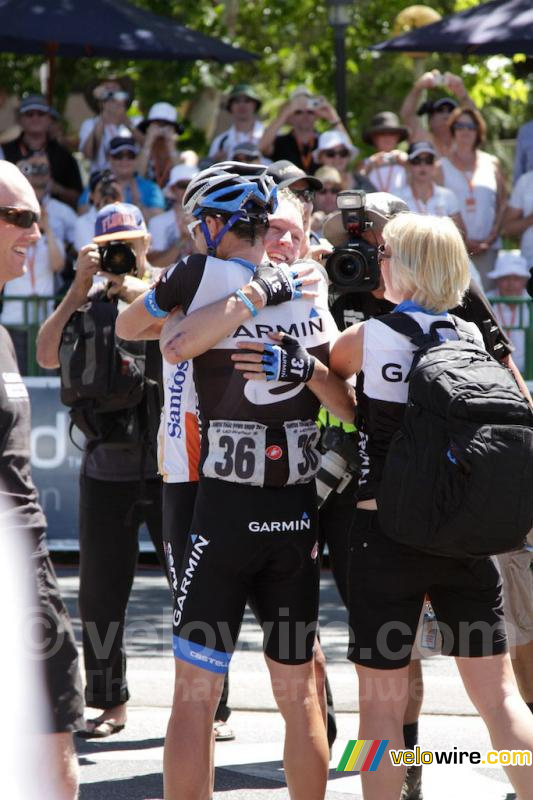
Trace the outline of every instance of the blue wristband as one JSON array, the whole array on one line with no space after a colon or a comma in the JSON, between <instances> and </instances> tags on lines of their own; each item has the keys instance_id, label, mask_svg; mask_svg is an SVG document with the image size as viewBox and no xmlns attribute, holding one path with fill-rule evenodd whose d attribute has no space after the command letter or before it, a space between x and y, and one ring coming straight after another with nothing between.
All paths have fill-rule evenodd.
<instances>
[{"instance_id":1,"label":"blue wristband","mask_svg":"<svg viewBox=\"0 0 533 800\"><path fill-rule=\"evenodd\" d=\"M149 314L154 317L158 318L162 318L168 316L168 312L162 310L158 305L155 299L155 288L152 288L145 294L144 299L144 305Z\"/></svg>"},{"instance_id":2,"label":"blue wristband","mask_svg":"<svg viewBox=\"0 0 533 800\"><path fill-rule=\"evenodd\" d=\"M258 311L250 299L243 293L241 289L239 289L234 292L235 296L244 303L244 304L248 309L251 312L252 316L257 316Z\"/></svg>"}]
</instances>

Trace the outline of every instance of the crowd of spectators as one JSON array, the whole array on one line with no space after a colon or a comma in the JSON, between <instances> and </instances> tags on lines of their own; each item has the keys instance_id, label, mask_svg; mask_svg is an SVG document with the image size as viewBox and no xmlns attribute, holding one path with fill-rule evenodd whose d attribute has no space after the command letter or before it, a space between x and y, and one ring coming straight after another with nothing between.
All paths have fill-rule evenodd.
<instances>
[{"instance_id":1,"label":"crowd of spectators","mask_svg":"<svg viewBox=\"0 0 533 800\"><path fill-rule=\"evenodd\" d=\"M172 103L158 100L141 120L128 113L134 99L134 85L127 76L111 75L90 83L83 94L94 115L82 121L78 136L78 152L72 153L59 133L58 113L41 94L24 97L14 112L20 133L8 142L0 130L0 157L19 165L36 190L42 209L42 240L28 254L26 275L11 285L5 296L1 318L12 332L23 371L28 368L26 324L41 322L48 310L46 303L26 313L22 303L8 297L62 295L71 283L76 252L91 240L96 213L106 202L123 201L140 207L152 236L150 259L154 265L164 267L190 251L191 242L181 204L184 189L198 169L221 160L234 160L252 164L287 162L319 180L312 187L304 183L310 226L316 237L320 237L325 216L335 210L338 192L348 189L391 192L403 199L414 213L451 216L463 235L470 255L472 275L487 293L497 288L493 274L504 235L508 246L519 247L528 267L533 264L533 150L532 121L518 131L513 185L498 159L484 149L487 137L486 124L458 76L433 70L417 79L398 112L377 108L359 137L367 155L361 154L331 103L302 87L295 89L270 122L261 120L262 99L252 84L240 83L229 90L220 109L232 123L216 134L203 153L180 148L184 125Z\"/></svg>"}]
</instances>

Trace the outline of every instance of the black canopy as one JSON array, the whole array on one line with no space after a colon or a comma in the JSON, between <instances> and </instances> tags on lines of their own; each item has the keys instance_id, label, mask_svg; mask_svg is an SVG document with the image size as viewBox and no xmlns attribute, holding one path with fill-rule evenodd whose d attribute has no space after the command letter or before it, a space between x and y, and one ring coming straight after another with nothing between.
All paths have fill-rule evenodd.
<instances>
[{"instance_id":1,"label":"black canopy","mask_svg":"<svg viewBox=\"0 0 533 800\"><path fill-rule=\"evenodd\" d=\"M448 16L437 22L417 29L376 45L371 48L379 51L383 50L433 52L454 52L478 54L513 54L518 53L533 54L533 0L492 0L462 12Z\"/></svg>"},{"instance_id":2,"label":"black canopy","mask_svg":"<svg viewBox=\"0 0 533 800\"><path fill-rule=\"evenodd\" d=\"M249 60L255 58L253 54L187 28L168 17L159 16L135 6L125 0L1 0L0 5L0 51L78 57L84 56L168 60L188 60L205 59L226 62Z\"/></svg>"}]
</instances>

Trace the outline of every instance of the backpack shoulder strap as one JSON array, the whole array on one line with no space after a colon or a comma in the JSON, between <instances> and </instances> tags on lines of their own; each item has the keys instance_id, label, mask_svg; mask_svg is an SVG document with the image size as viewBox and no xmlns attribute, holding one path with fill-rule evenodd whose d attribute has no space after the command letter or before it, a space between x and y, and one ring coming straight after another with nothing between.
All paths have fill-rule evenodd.
<instances>
[{"instance_id":1,"label":"backpack shoulder strap","mask_svg":"<svg viewBox=\"0 0 533 800\"><path fill-rule=\"evenodd\" d=\"M435 341L434 335L425 333L420 325L410 316L403 312L392 312L392 313L377 317L378 321L400 334L405 336L418 348L422 347Z\"/></svg>"}]
</instances>

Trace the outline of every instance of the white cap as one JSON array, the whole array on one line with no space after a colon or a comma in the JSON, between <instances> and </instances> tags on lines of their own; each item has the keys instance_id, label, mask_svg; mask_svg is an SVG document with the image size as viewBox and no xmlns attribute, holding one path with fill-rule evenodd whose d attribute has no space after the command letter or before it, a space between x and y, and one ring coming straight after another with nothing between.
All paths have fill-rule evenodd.
<instances>
[{"instance_id":1,"label":"white cap","mask_svg":"<svg viewBox=\"0 0 533 800\"><path fill-rule=\"evenodd\" d=\"M529 278L530 274L528 267L528 263L518 250L511 250L509 251L501 250L498 255L496 262L495 267L491 272L487 273L487 277L494 280L499 278L506 277L511 275L520 277Z\"/></svg>"},{"instance_id":2,"label":"white cap","mask_svg":"<svg viewBox=\"0 0 533 800\"><path fill-rule=\"evenodd\" d=\"M185 164L178 164L173 167L170 172L168 181L166 185L165 190L180 182L190 181L199 171L197 167Z\"/></svg>"},{"instance_id":3,"label":"white cap","mask_svg":"<svg viewBox=\"0 0 533 800\"><path fill-rule=\"evenodd\" d=\"M172 105L166 102L156 102L150 109L148 115L148 122L153 121L163 121L174 125L177 121L177 111Z\"/></svg>"},{"instance_id":4,"label":"white cap","mask_svg":"<svg viewBox=\"0 0 533 800\"><path fill-rule=\"evenodd\" d=\"M317 147L313 152L312 155L315 160L318 158L320 151L331 149L340 145L346 147L350 152L350 156L353 157L358 154L359 150L351 142L347 134L342 131L333 130L329 130L319 135Z\"/></svg>"}]
</instances>

